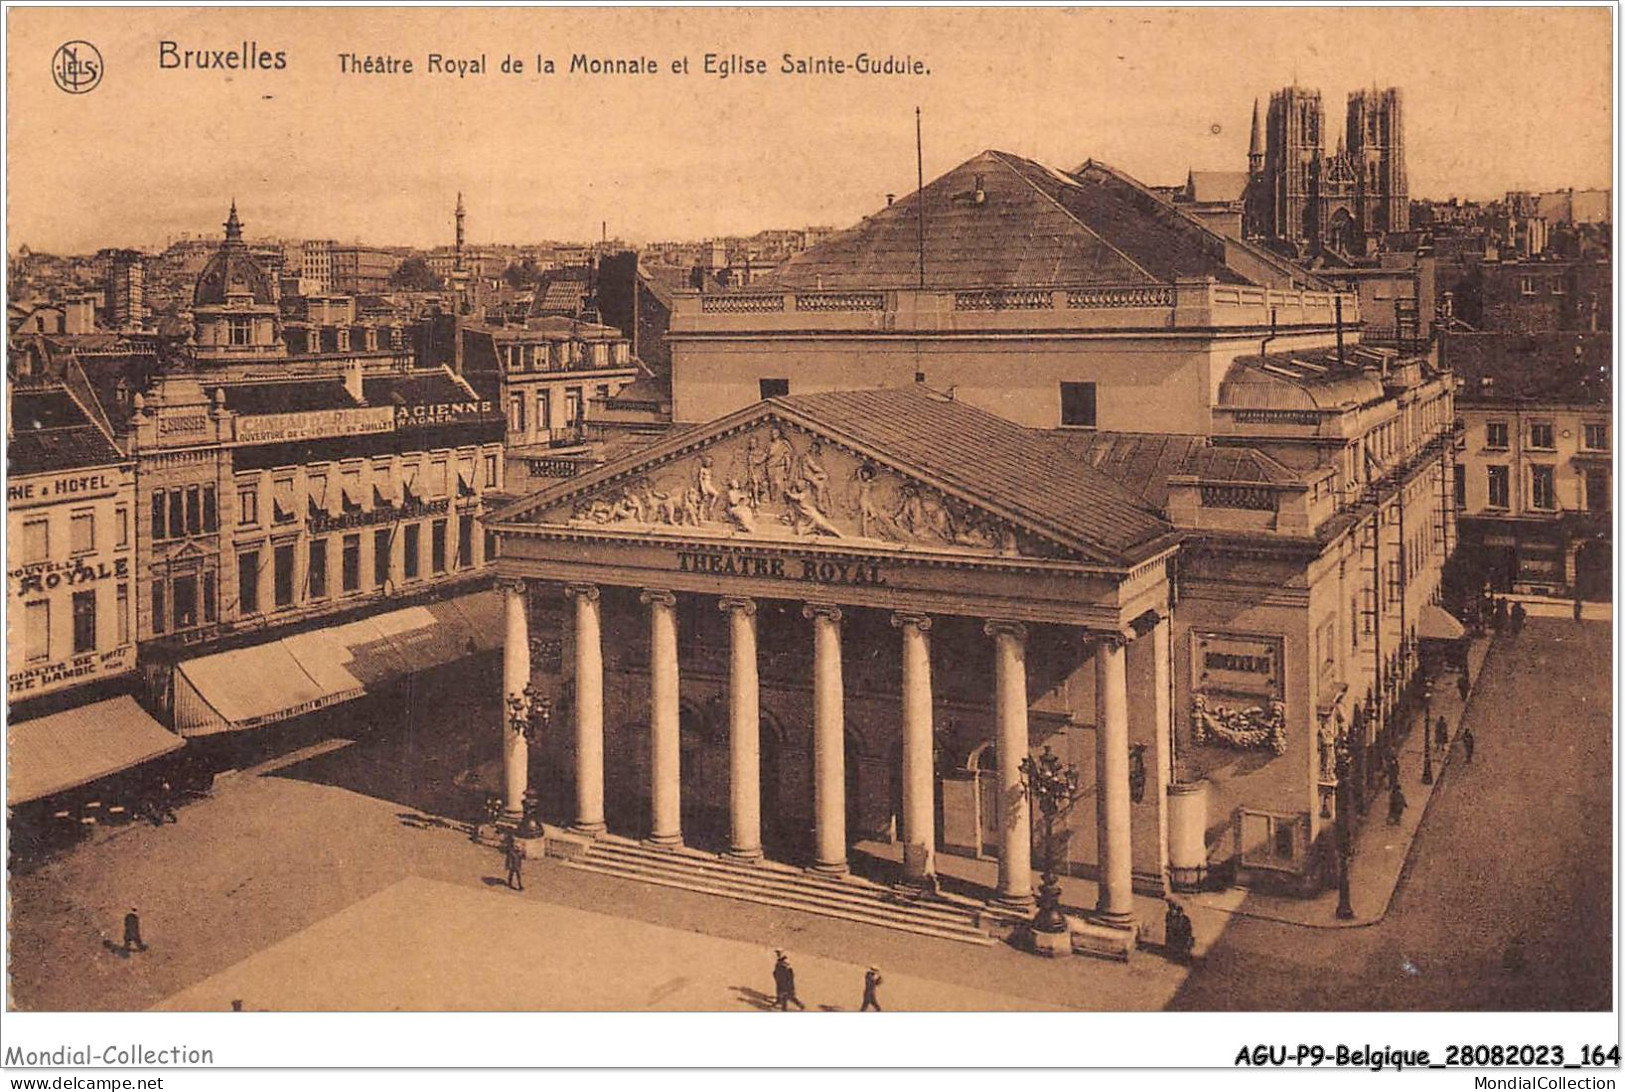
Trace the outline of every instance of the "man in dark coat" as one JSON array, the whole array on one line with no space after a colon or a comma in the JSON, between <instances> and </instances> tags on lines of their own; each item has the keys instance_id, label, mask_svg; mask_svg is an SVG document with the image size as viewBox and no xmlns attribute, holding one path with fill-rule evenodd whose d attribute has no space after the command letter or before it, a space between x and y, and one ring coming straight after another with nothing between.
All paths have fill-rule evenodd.
<instances>
[{"instance_id":1,"label":"man in dark coat","mask_svg":"<svg viewBox=\"0 0 1625 1092\"><path fill-rule=\"evenodd\" d=\"M864 983L862 1001L859 1012L864 1012L872 1010L877 1012L882 1011L877 995L878 987L882 982L882 978L878 968L871 966L866 973Z\"/></svg>"},{"instance_id":2,"label":"man in dark coat","mask_svg":"<svg viewBox=\"0 0 1625 1092\"><path fill-rule=\"evenodd\" d=\"M1165 951L1170 958L1178 962L1185 963L1191 960L1194 947L1194 931L1191 921L1181 906L1169 898L1166 902L1167 909L1165 915Z\"/></svg>"},{"instance_id":3,"label":"man in dark coat","mask_svg":"<svg viewBox=\"0 0 1625 1092\"><path fill-rule=\"evenodd\" d=\"M1470 726L1464 725L1461 735L1461 741L1464 751L1466 762L1471 763L1473 758L1475 743L1474 737Z\"/></svg>"},{"instance_id":4,"label":"man in dark coat","mask_svg":"<svg viewBox=\"0 0 1625 1092\"><path fill-rule=\"evenodd\" d=\"M787 956L782 950L778 950L776 962L773 971L776 993L775 1006L782 1011L788 1011L788 1006L792 1003L800 1010L805 1010L805 1006L796 995L794 973Z\"/></svg>"},{"instance_id":5,"label":"man in dark coat","mask_svg":"<svg viewBox=\"0 0 1625 1092\"><path fill-rule=\"evenodd\" d=\"M1400 765L1397 753L1392 749L1388 749L1385 758L1385 770L1390 787L1398 784L1400 776Z\"/></svg>"},{"instance_id":6,"label":"man in dark coat","mask_svg":"<svg viewBox=\"0 0 1625 1092\"><path fill-rule=\"evenodd\" d=\"M136 908L131 907L124 919L124 929L123 948L126 953L133 951L145 951L148 947L143 940L141 934L139 913Z\"/></svg>"},{"instance_id":7,"label":"man in dark coat","mask_svg":"<svg viewBox=\"0 0 1625 1092\"><path fill-rule=\"evenodd\" d=\"M511 833L507 838L505 846L506 883L509 888L514 890L523 891L522 872L524 853Z\"/></svg>"},{"instance_id":8,"label":"man in dark coat","mask_svg":"<svg viewBox=\"0 0 1625 1092\"><path fill-rule=\"evenodd\" d=\"M1507 606L1504 598L1496 597L1492 620L1494 634L1499 635L1503 630L1507 622Z\"/></svg>"},{"instance_id":9,"label":"man in dark coat","mask_svg":"<svg viewBox=\"0 0 1625 1092\"><path fill-rule=\"evenodd\" d=\"M1521 602L1515 602L1511 609L1511 631L1514 638L1520 634L1525 622L1527 614Z\"/></svg>"},{"instance_id":10,"label":"man in dark coat","mask_svg":"<svg viewBox=\"0 0 1625 1092\"><path fill-rule=\"evenodd\" d=\"M1398 825L1401 821L1407 802L1400 785L1396 783L1390 791L1388 822L1391 825Z\"/></svg>"},{"instance_id":11,"label":"man in dark coat","mask_svg":"<svg viewBox=\"0 0 1625 1092\"><path fill-rule=\"evenodd\" d=\"M1468 700L1470 693L1470 678L1465 665L1458 675L1458 692L1461 700L1464 706Z\"/></svg>"},{"instance_id":12,"label":"man in dark coat","mask_svg":"<svg viewBox=\"0 0 1625 1092\"><path fill-rule=\"evenodd\" d=\"M1449 733L1447 724L1445 719L1442 715L1436 719L1435 730L1435 742L1442 749L1447 749L1449 744Z\"/></svg>"}]
</instances>

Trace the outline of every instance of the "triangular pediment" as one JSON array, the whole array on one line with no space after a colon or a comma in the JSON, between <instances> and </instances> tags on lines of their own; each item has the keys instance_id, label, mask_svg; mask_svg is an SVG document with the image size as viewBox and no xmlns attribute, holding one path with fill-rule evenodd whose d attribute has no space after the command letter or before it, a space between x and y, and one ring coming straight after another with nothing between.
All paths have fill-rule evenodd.
<instances>
[{"instance_id":1,"label":"triangular pediment","mask_svg":"<svg viewBox=\"0 0 1625 1092\"><path fill-rule=\"evenodd\" d=\"M969 557L1100 560L1096 552L1006 510L997 498L983 498L942 479L931 467L913 466L771 400L663 440L633 455L547 489L494 515L492 523L685 540L710 538L776 545L817 542L886 550L952 553Z\"/></svg>"}]
</instances>

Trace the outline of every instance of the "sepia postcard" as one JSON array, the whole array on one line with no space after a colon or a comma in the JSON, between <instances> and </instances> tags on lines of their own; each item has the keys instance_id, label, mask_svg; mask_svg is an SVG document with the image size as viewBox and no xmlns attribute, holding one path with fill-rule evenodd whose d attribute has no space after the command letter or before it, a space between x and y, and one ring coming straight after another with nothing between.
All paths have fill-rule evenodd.
<instances>
[{"instance_id":1,"label":"sepia postcard","mask_svg":"<svg viewBox=\"0 0 1625 1092\"><path fill-rule=\"evenodd\" d=\"M1615 10L1611 7L567 8L10 6L6 13L6 1028L0 1064L23 1077L115 1071L184 1088L259 1087L250 1068L598 1065L1151 1066L1503 1072L1477 1087L1610 1089L1619 1067L1613 619ZM635 1057L605 1014L661 1013ZM905 1044L962 1038L1001 1049L933 1057ZM482 1014L421 1035L402 1013ZM766 1012L819 1013L816 1036Z\"/></svg>"}]
</instances>

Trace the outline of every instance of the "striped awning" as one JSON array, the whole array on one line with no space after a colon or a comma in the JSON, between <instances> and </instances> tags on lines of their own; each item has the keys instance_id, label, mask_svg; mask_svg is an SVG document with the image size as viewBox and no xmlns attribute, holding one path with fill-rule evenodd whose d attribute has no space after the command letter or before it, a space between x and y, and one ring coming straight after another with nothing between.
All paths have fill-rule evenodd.
<instances>
[{"instance_id":1,"label":"striped awning","mask_svg":"<svg viewBox=\"0 0 1625 1092\"><path fill-rule=\"evenodd\" d=\"M7 780L7 805L15 806L112 775L183 747L185 740L163 728L129 696L122 696L7 726L8 771Z\"/></svg>"}]
</instances>

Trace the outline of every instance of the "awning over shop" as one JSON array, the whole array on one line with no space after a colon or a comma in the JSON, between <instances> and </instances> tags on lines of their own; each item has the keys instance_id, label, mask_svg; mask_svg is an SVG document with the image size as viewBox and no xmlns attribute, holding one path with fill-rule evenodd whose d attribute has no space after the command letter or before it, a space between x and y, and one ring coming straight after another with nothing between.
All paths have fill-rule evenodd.
<instances>
[{"instance_id":1,"label":"awning over shop","mask_svg":"<svg viewBox=\"0 0 1625 1092\"><path fill-rule=\"evenodd\" d=\"M1432 604L1424 604L1420 610L1416 628L1418 637L1424 639L1455 641L1466 636L1464 625L1442 608Z\"/></svg>"},{"instance_id":2,"label":"awning over shop","mask_svg":"<svg viewBox=\"0 0 1625 1092\"><path fill-rule=\"evenodd\" d=\"M186 737L259 727L362 696L411 673L451 663L476 652L495 650L501 646L503 631L500 599L496 591L484 591L441 602L415 606L188 661L176 668L174 710L176 730Z\"/></svg>"},{"instance_id":3,"label":"awning over shop","mask_svg":"<svg viewBox=\"0 0 1625 1092\"><path fill-rule=\"evenodd\" d=\"M184 740L165 729L127 695L19 723L9 723L7 729L8 760L7 804L12 807L108 776L183 747Z\"/></svg>"}]
</instances>

